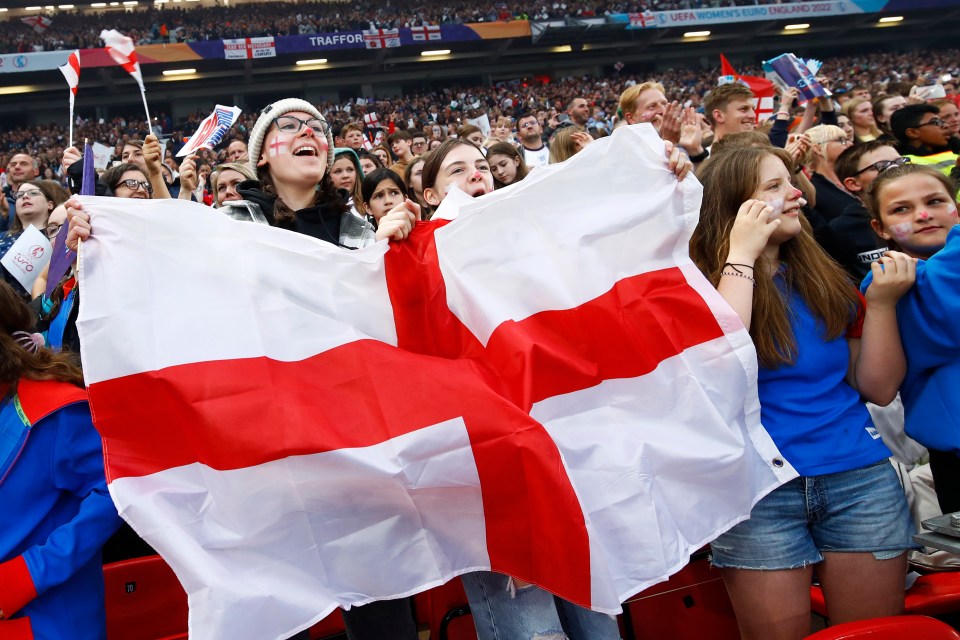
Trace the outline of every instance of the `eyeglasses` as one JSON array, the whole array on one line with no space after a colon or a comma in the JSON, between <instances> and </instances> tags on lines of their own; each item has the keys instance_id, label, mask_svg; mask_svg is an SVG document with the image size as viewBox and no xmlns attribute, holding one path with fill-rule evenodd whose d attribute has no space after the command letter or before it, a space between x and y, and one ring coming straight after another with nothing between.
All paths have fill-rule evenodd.
<instances>
[{"instance_id":1,"label":"eyeglasses","mask_svg":"<svg viewBox=\"0 0 960 640\"><path fill-rule=\"evenodd\" d=\"M17 202L23 197L28 196L32 198L37 197L43 197L43 193L39 190L35 189L31 189L29 190L16 193L14 197Z\"/></svg>"},{"instance_id":2,"label":"eyeglasses","mask_svg":"<svg viewBox=\"0 0 960 640\"><path fill-rule=\"evenodd\" d=\"M45 227L44 232L47 238L52 240L56 237L59 231L62 227L62 224L51 223Z\"/></svg>"},{"instance_id":3,"label":"eyeglasses","mask_svg":"<svg viewBox=\"0 0 960 640\"><path fill-rule=\"evenodd\" d=\"M148 182L135 180L136 179L126 179L121 181L115 186L125 185L129 190L135 191L139 188L141 188L148 193L152 193L152 187Z\"/></svg>"},{"instance_id":4,"label":"eyeglasses","mask_svg":"<svg viewBox=\"0 0 960 640\"><path fill-rule=\"evenodd\" d=\"M904 157L893 160L881 160L871 164L856 172L850 177L855 177L869 170L874 170L880 173L890 168L903 165L911 162L910 158Z\"/></svg>"},{"instance_id":5,"label":"eyeglasses","mask_svg":"<svg viewBox=\"0 0 960 640\"><path fill-rule=\"evenodd\" d=\"M304 125L310 127L313 131L318 132L325 137L328 131L328 127L325 121L314 118L305 121L293 116L287 115L276 117L273 121L281 132L289 134L296 134L300 132Z\"/></svg>"},{"instance_id":6,"label":"eyeglasses","mask_svg":"<svg viewBox=\"0 0 960 640\"><path fill-rule=\"evenodd\" d=\"M947 125L943 120L938 117L933 117L928 121L924 123L918 124L916 128L924 126L933 125L940 127Z\"/></svg>"},{"instance_id":7,"label":"eyeglasses","mask_svg":"<svg viewBox=\"0 0 960 640\"><path fill-rule=\"evenodd\" d=\"M825 141L824 144L827 144L831 142L835 142L844 145L851 144L851 141L846 137L842 137L840 138L830 139Z\"/></svg>"}]
</instances>

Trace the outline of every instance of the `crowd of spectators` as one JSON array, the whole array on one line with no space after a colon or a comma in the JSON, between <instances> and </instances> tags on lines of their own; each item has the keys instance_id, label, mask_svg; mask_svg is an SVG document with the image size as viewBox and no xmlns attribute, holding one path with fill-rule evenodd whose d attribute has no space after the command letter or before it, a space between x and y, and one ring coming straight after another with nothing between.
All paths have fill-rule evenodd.
<instances>
[{"instance_id":1,"label":"crowd of spectators","mask_svg":"<svg viewBox=\"0 0 960 640\"><path fill-rule=\"evenodd\" d=\"M535 112L546 129L573 97L583 96L591 106L590 117L608 129L616 112L618 99L624 87L652 76L667 86L668 98L698 109L708 91L717 85L718 68L694 69L676 67L664 72L633 75L627 74L596 78L561 78L545 84L518 81L488 86L458 86L386 99L352 100L342 103L327 102L317 105L335 124L360 119L367 113L376 113L383 128L392 120L397 128L421 128L436 124L452 135L465 121L486 115L491 123L501 116L513 117L522 112ZM876 93L908 94L911 86L929 84L945 75L960 76L959 52L955 50L901 53L874 53L826 60L822 72L834 79L836 90L843 91L858 85L869 87ZM65 126L52 123L44 125L0 130L0 168L6 165L5 158L14 153L25 152L40 160L51 176L59 176L59 158L66 146L68 134ZM147 132L146 122L138 114L99 121L79 113L74 134L76 139L88 138L110 146L120 146L127 138L142 139ZM153 125L160 135L178 143L195 131L198 124L213 108L212 102L209 110L199 111L176 123L165 113L157 113ZM257 112L243 113L234 130L239 136L246 136L256 118ZM738 71L746 75L763 75L758 67L742 66Z\"/></svg>"},{"instance_id":2,"label":"crowd of spectators","mask_svg":"<svg viewBox=\"0 0 960 640\"><path fill-rule=\"evenodd\" d=\"M396 0L386 3L369 0L355 0L347 2L253 2L222 6L170 7L170 5L125 12L64 11L48 15L54 22L41 34L15 16L0 22L0 52L25 52L100 47L99 34L106 24L132 37L137 44L225 39L247 37L299 35L365 29L501 21L519 19L546 20L599 17L619 13L754 4L779 4L778 0L555 0L551 2L495 2L480 4L463 0Z\"/></svg>"}]
</instances>

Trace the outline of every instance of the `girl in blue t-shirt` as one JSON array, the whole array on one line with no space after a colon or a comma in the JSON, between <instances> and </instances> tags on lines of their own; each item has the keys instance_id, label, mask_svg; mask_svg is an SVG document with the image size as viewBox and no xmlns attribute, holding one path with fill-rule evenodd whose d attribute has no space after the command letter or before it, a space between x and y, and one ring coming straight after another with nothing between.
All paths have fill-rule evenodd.
<instances>
[{"instance_id":1,"label":"girl in blue t-shirt","mask_svg":"<svg viewBox=\"0 0 960 640\"><path fill-rule=\"evenodd\" d=\"M905 165L883 172L873 182L865 198L875 231L891 246L918 260L916 267L916 284L897 304L897 314L908 367L901 391L905 412L906 433L928 448L939 503L944 514L960 510L960 398L956 391L956 383L960 372L960 232L957 228L956 188L946 176L931 167ZM880 284L868 275L861 286L867 293Z\"/></svg>"},{"instance_id":2,"label":"girl in blue t-shirt","mask_svg":"<svg viewBox=\"0 0 960 640\"><path fill-rule=\"evenodd\" d=\"M757 502L749 518L712 542L713 563L721 569L744 639L798 639L810 634L810 586L815 565L833 623L898 614L903 608L906 550L911 547L912 522L897 478L887 459L890 455L873 426L863 400L885 405L894 398L906 367L897 332L895 304L913 282L913 260L892 251L874 269L875 284L865 304L843 272L817 245L801 209L805 203L793 182L793 160L784 151L770 147L731 148L705 162L698 175L705 188L701 219L691 241L691 257L741 318L753 338L759 361L758 386L762 421L782 453L801 475Z\"/></svg>"}]
</instances>

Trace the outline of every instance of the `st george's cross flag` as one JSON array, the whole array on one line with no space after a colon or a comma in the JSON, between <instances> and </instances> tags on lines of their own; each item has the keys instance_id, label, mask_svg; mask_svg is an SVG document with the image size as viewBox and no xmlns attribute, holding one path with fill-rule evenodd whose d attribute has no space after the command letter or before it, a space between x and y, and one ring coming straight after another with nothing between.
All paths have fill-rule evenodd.
<instances>
[{"instance_id":1,"label":"st george's cross flag","mask_svg":"<svg viewBox=\"0 0 960 640\"><path fill-rule=\"evenodd\" d=\"M108 487L121 515L170 563L190 597L190 638L281 639L310 626L335 609L417 593L466 572L489 568L537 584L573 602L614 614L624 599L682 568L691 553L746 516L759 498L796 475L759 423L755 352L744 326L687 257L687 242L697 221L701 190L692 175L679 184L666 166L663 143L649 124L621 128L560 165L534 172L523 181L464 204L455 220L420 223L408 239L350 251L289 231L233 220L194 202L81 198L95 232L83 245L79 271L83 298L78 324L94 422L103 436Z\"/></svg>"},{"instance_id":2,"label":"st george's cross flag","mask_svg":"<svg viewBox=\"0 0 960 640\"><path fill-rule=\"evenodd\" d=\"M410 27L411 34L413 41L438 41L442 40L442 32L440 26L434 25L425 25L419 26Z\"/></svg>"},{"instance_id":3,"label":"st george's cross flag","mask_svg":"<svg viewBox=\"0 0 960 640\"><path fill-rule=\"evenodd\" d=\"M142 92L145 90L142 75L133 40L117 31L104 29L99 36L104 41L106 50L110 57L136 80Z\"/></svg>"},{"instance_id":4,"label":"st george's cross flag","mask_svg":"<svg viewBox=\"0 0 960 640\"><path fill-rule=\"evenodd\" d=\"M379 49L401 47L401 42L399 29L372 29L362 31L363 41L367 49Z\"/></svg>"}]
</instances>

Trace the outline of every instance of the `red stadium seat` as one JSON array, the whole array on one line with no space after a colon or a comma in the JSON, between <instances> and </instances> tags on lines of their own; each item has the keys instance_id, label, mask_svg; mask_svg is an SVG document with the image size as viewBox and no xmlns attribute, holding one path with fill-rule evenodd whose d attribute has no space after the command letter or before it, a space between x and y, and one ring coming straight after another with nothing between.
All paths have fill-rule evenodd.
<instances>
[{"instance_id":1,"label":"red stadium seat","mask_svg":"<svg viewBox=\"0 0 960 640\"><path fill-rule=\"evenodd\" d=\"M924 616L915 616L905 615L900 616L880 618L841 624L820 631L808 636L806 640L901 640L907 638L911 640L960 640L960 634L948 625L935 619Z\"/></svg>"},{"instance_id":2,"label":"red stadium seat","mask_svg":"<svg viewBox=\"0 0 960 640\"><path fill-rule=\"evenodd\" d=\"M187 637L187 597L174 573L160 556L155 555L112 563L104 566L106 618L108 640L173 640Z\"/></svg>"},{"instance_id":3,"label":"red stadium seat","mask_svg":"<svg viewBox=\"0 0 960 640\"><path fill-rule=\"evenodd\" d=\"M332 613L309 629L309 634L310 640L319 640L340 635L345 633L345 626L341 610L336 608Z\"/></svg>"},{"instance_id":4,"label":"red stadium seat","mask_svg":"<svg viewBox=\"0 0 960 640\"><path fill-rule=\"evenodd\" d=\"M417 622L429 626L431 640L476 640L475 628L461 580L457 577L445 584L414 596L414 603Z\"/></svg>"},{"instance_id":5,"label":"red stadium seat","mask_svg":"<svg viewBox=\"0 0 960 640\"><path fill-rule=\"evenodd\" d=\"M654 586L628 600L623 606L625 612L621 618L624 638L642 640L658 638L669 638L673 640L699 640L706 637L704 632L708 629L711 640L739 640L740 636L735 616L719 571L711 568L705 551L692 556L689 564L667 581Z\"/></svg>"},{"instance_id":6,"label":"red stadium seat","mask_svg":"<svg viewBox=\"0 0 960 640\"><path fill-rule=\"evenodd\" d=\"M915 615L936 616L960 612L960 572L943 572L924 575L918 578L912 586L906 592L904 614ZM829 618L822 590L819 586L812 586L811 591L811 608L814 613L824 618Z\"/></svg>"}]
</instances>

